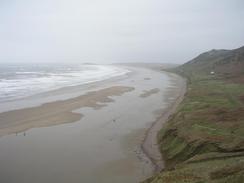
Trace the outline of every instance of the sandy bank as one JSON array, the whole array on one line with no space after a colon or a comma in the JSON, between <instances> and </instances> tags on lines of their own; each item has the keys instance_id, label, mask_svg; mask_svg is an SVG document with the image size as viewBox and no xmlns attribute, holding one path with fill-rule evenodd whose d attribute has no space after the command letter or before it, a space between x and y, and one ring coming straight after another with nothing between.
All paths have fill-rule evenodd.
<instances>
[{"instance_id":1,"label":"sandy bank","mask_svg":"<svg viewBox=\"0 0 244 183\"><path fill-rule=\"evenodd\" d=\"M180 90L175 90L176 94L173 94L175 97L172 102L168 102L169 106L165 109L163 110L161 115L152 125L146 133L146 135L142 145L142 148L144 152L153 163L155 166L155 171L157 172L161 171L164 167L164 164L161 153L159 149L159 143L158 145L157 135L163 126L163 125L176 110L178 105L181 103L184 97L186 90L186 81L181 77L177 75L173 74L170 75L174 75L175 80L180 87L179 86ZM172 94L168 93L168 97L169 99L171 94L172 95Z\"/></svg>"},{"instance_id":2,"label":"sandy bank","mask_svg":"<svg viewBox=\"0 0 244 183\"><path fill-rule=\"evenodd\" d=\"M161 91L159 90L161 89L155 88L150 90L144 91L145 92L140 95L141 98L145 98L157 93Z\"/></svg>"},{"instance_id":3,"label":"sandy bank","mask_svg":"<svg viewBox=\"0 0 244 183\"><path fill-rule=\"evenodd\" d=\"M109 96L119 96L127 92L134 90L134 87L118 86L113 86L108 88L107 88L96 91L89 92L83 95L74 98L47 103L40 106L35 107L16 110L0 113L0 136L2 136L13 133L17 133L23 131L33 128L40 127L49 126L78 121L82 116L82 114L73 112L71 111L84 107L90 107L96 109L106 106L106 103L114 101Z\"/></svg>"}]
</instances>

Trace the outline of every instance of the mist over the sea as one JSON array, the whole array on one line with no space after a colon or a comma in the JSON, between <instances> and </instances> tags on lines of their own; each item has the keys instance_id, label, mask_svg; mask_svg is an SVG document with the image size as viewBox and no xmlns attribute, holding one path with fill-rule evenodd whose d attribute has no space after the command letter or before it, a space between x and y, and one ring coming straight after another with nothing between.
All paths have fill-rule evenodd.
<instances>
[{"instance_id":1,"label":"mist over the sea","mask_svg":"<svg viewBox=\"0 0 244 183\"><path fill-rule=\"evenodd\" d=\"M11 0L2 0L0 3L0 63L15 62L32 62L36 63L59 62L84 62L103 63L126 62L161 62L182 63L189 60L201 52L214 48L224 48L229 49L236 48L242 45L244 41L244 26L243 22L244 12L244 5L243 0L171 0L92 0L88 1L82 0L45 0L39 1L27 0L23 1Z\"/></svg>"}]
</instances>

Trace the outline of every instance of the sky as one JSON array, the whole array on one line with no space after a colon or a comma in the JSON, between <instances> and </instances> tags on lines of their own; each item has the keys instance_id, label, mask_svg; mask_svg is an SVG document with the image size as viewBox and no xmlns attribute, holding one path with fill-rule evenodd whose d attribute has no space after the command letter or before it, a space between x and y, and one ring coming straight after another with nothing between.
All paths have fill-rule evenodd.
<instances>
[{"instance_id":1,"label":"sky","mask_svg":"<svg viewBox=\"0 0 244 183\"><path fill-rule=\"evenodd\" d=\"M39 1L33 0L0 0L0 63L19 62L41 63L52 62L76 62L109 63L132 62L146 62L183 63L191 59L201 53L211 49L230 49L237 48L244 45L244 0L43 0Z\"/></svg>"}]
</instances>

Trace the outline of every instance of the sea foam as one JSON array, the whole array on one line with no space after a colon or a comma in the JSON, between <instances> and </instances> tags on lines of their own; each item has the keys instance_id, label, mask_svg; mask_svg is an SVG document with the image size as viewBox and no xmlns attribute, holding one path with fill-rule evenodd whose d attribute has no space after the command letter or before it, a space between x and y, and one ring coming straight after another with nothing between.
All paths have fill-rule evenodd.
<instances>
[{"instance_id":1,"label":"sea foam","mask_svg":"<svg viewBox=\"0 0 244 183\"><path fill-rule=\"evenodd\" d=\"M4 102L30 96L36 94L70 86L82 85L85 84L108 79L112 77L123 75L129 72L128 70L120 67L109 65L87 65L73 65L69 66L65 65L58 66L52 65L38 65L34 66L26 65L18 65L5 66L0 69L0 102Z\"/></svg>"}]
</instances>

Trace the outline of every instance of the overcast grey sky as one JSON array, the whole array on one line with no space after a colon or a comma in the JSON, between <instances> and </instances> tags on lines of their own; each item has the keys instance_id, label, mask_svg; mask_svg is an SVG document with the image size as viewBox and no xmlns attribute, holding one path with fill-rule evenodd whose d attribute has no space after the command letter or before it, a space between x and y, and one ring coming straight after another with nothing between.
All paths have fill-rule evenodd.
<instances>
[{"instance_id":1,"label":"overcast grey sky","mask_svg":"<svg viewBox=\"0 0 244 183\"><path fill-rule=\"evenodd\" d=\"M214 48L222 48L231 49L244 45L244 0L38 0L0 0L0 63L18 61L39 62L64 61L95 62L99 63L110 62L162 62L181 63L187 61L201 52Z\"/></svg>"}]
</instances>

